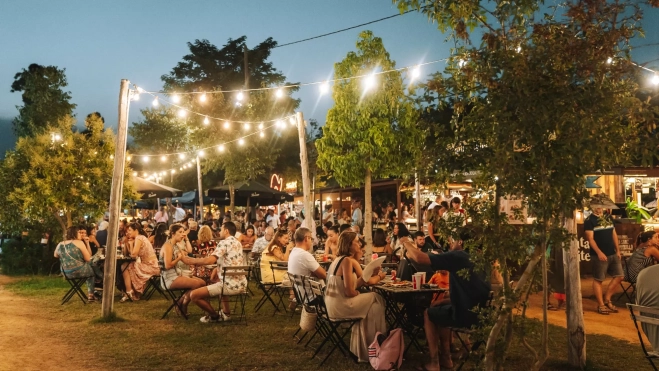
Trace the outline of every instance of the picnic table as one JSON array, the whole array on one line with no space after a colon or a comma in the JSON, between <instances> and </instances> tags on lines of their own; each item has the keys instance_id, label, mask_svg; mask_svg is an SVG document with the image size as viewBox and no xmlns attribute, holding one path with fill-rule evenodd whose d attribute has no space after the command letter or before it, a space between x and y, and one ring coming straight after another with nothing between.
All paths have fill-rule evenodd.
<instances>
[{"instance_id":1,"label":"picnic table","mask_svg":"<svg viewBox=\"0 0 659 371\"><path fill-rule=\"evenodd\" d=\"M406 354L412 344L420 351L423 352L422 346L418 343L417 336L423 328L423 313L430 305L433 295L447 291L441 288L421 288L415 291L411 285L392 286L390 279L386 279L379 284L372 286L372 289L383 297L385 301L385 317L389 330L399 327L407 334L410 340L405 350Z\"/></svg>"}]
</instances>

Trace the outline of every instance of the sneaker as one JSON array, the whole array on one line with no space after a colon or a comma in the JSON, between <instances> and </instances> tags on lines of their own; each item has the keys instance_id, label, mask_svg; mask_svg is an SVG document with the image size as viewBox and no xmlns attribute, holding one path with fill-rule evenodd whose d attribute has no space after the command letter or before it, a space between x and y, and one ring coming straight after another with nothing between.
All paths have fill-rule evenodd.
<instances>
[{"instance_id":1,"label":"sneaker","mask_svg":"<svg viewBox=\"0 0 659 371\"><path fill-rule=\"evenodd\" d=\"M219 322L221 317L219 317L213 318L207 315L200 318L200 322L205 323L214 323Z\"/></svg>"},{"instance_id":2,"label":"sneaker","mask_svg":"<svg viewBox=\"0 0 659 371\"><path fill-rule=\"evenodd\" d=\"M226 314L221 310L220 309L219 313L218 313L221 319L221 321L229 321L231 320L231 316Z\"/></svg>"}]
</instances>

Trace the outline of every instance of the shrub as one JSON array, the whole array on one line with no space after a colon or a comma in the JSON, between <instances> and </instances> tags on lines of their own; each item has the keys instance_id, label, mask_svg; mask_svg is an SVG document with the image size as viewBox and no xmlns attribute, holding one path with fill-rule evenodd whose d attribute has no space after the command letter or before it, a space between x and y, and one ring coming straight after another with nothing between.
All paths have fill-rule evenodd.
<instances>
[{"instance_id":1,"label":"shrub","mask_svg":"<svg viewBox=\"0 0 659 371\"><path fill-rule=\"evenodd\" d=\"M58 260L53 256L55 246L53 242L46 245L29 241L25 239L11 239L2 244L0 256L0 269L5 274L13 275L26 274L51 274L51 268L54 272L58 266Z\"/></svg>"}]
</instances>

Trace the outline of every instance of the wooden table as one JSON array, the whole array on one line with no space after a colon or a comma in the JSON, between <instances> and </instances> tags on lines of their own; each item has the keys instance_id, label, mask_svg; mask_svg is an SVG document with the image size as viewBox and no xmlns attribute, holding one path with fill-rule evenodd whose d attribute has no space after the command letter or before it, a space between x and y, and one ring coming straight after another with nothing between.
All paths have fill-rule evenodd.
<instances>
[{"instance_id":1,"label":"wooden table","mask_svg":"<svg viewBox=\"0 0 659 371\"><path fill-rule=\"evenodd\" d=\"M405 355L413 344L419 351L423 352L423 349L416 338L423 328L423 313L430 305L433 295L447 291L441 288L433 288L414 290L411 285L407 286L386 286L382 283L377 285L372 286L373 291L379 293L385 300L385 317L389 329L400 327L409 338L409 342L405 350Z\"/></svg>"}]
</instances>

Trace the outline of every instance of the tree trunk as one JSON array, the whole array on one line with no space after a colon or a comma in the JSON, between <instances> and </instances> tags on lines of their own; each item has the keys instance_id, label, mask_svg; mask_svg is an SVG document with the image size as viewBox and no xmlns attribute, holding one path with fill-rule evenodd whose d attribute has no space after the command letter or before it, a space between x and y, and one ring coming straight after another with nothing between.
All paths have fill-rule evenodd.
<instances>
[{"instance_id":1,"label":"tree trunk","mask_svg":"<svg viewBox=\"0 0 659 371\"><path fill-rule=\"evenodd\" d=\"M489 371L495 371L495 353L496 343L500 333L506 324L509 316L511 315L512 304L507 297L504 296L504 300L502 308L495 324L491 330L487 340L485 352L484 368ZM537 264L541 257L541 249L536 248L526 268L512 293L517 293L528 283Z\"/></svg>"},{"instance_id":2,"label":"tree trunk","mask_svg":"<svg viewBox=\"0 0 659 371\"><path fill-rule=\"evenodd\" d=\"M61 228L62 228L62 232L63 240L66 240L67 228L67 226L65 222L59 214L59 211L55 210L56 211L52 211Z\"/></svg>"},{"instance_id":3,"label":"tree trunk","mask_svg":"<svg viewBox=\"0 0 659 371\"><path fill-rule=\"evenodd\" d=\"M235 209L235 186L232 184L229 185L230 201L230 208L232 220L233 221Z\"/></svg>"},{"instance_id":4,"label":"tree trunk","mask_svg":"<svg viewBox=\"0 0 659 371\"><path fill-rule=\"evenodd\" d=\"M574 238L570 240L568 248L564 252L563 258L564 270L564 278L566 294L566 301L568 361L572 366L584 369L586 364L586 340L582 301L581 290L578 241ZM565 219L565 228L572 236L577 234L576 217L573 216Z\"/></svg>"},{"instance_id":5,"label":"tree trunk","mask_svg":"<svg viewBox=\"0 0 659 371\"><path fill-rule=\"evenodd\" d=\"M542 312L543 314L542 333L541 340L541 350L538 358L532 368L535 371L540 369L547 359L549 355L548 342L548 325L547 310L548 300L547 296L548 290L548 285L547 278L548 280L547 263L547 240L545 239L541 245L541 264L542 282L543 304ZM546 223L544 229L546 237Z\"/></svg>"},{"instance_id":6,"label":"tree trunk","mask_svg":"<svg viewBox=\"0 0 659 371\"><path fill-rule=\"evenodd\" d=\"M372 206L371 183L371 171L367 167L365 178L365 189L364 212L363 217L364 227L362 233L364 235L366 243L366 248L365 261L370 263L372 251Z\"/></svg>"}]
</instances>

